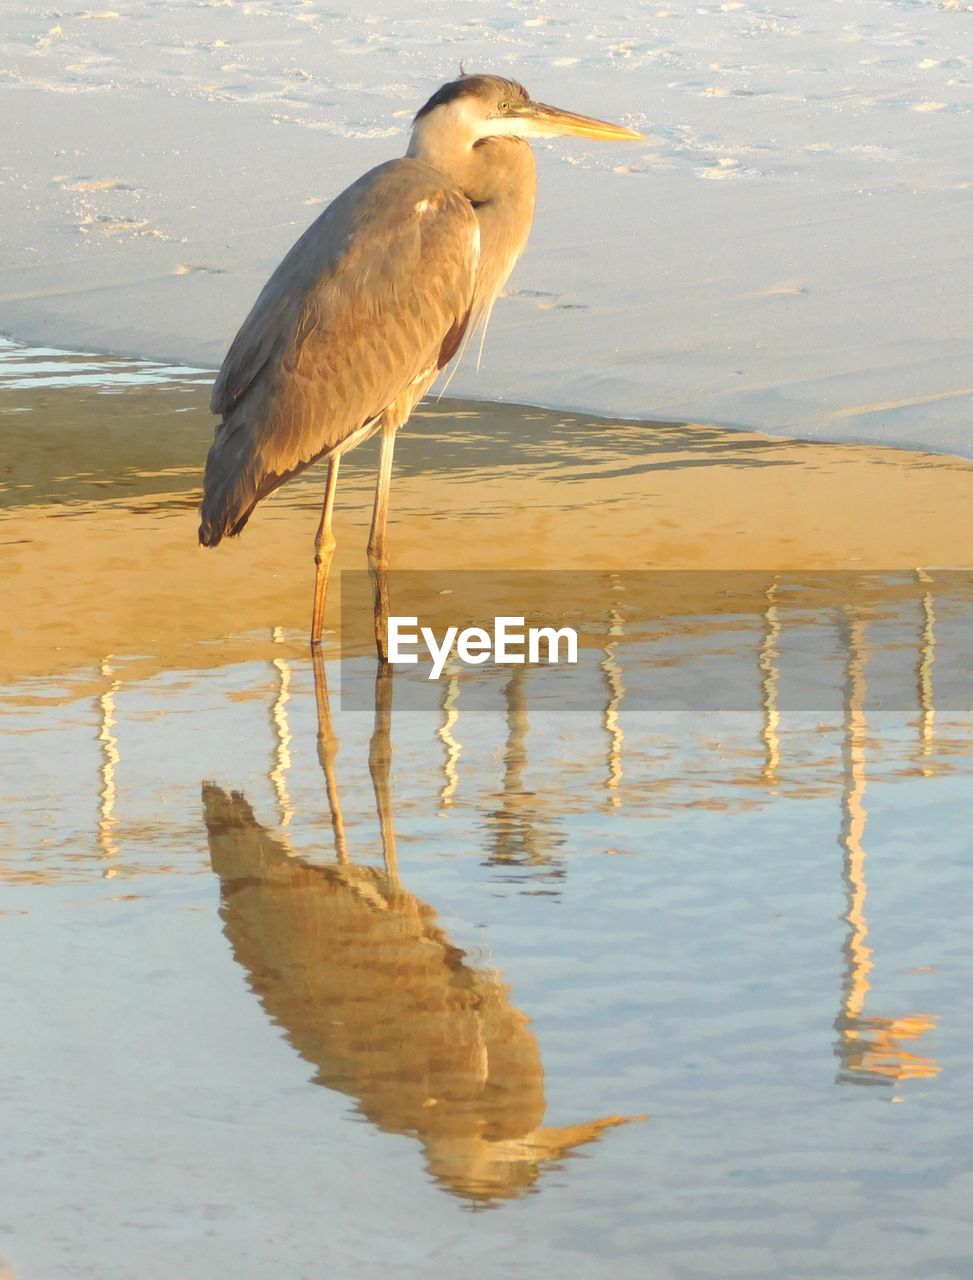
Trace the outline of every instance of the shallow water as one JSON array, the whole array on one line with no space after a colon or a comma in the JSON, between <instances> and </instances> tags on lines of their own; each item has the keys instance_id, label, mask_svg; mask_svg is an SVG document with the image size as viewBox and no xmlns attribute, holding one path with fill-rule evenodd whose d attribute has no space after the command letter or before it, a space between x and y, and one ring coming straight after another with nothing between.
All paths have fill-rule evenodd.
<instances>
[{"instance_id":1,"label":"shallow water","mask_svg":"<svg viewBox=\"0 0 973 1280\"><path fill-rule=\"evenodd\" d=\"M701 428L608 423L500 406L431 406L400 442L393 546L396 599L433 610L501 596L581 621L577 667L471 669L381 678L353 634L355 575L347 578L317 673L303 643L317 482L290 485L236 544L210 555L192 548L195 490L207 432L204 379L104 363L101 384L79 381L58 354L19 352L5 390L2 570L6 601L1 722L0 937L8 1010L0 1089L2 1250L19 1277L383 1274L626 1276L968 1276L973 1265L971 1126L966 1081L973 1036L969 946L973 582L936 565L968 563L970 465L938 457L778 443ZM339 534L344 569L359 569L371 462L351 456Z\"/></svg>"}]
</instances>

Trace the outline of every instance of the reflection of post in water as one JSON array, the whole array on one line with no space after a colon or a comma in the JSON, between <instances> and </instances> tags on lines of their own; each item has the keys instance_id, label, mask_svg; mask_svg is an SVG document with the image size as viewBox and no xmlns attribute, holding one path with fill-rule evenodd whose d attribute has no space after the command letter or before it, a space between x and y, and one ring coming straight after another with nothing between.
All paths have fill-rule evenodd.
<instances>
[{"instance_id":1,"label":"reflection of post in water","mask_svg":"<svg viewBox=\"0 0 973 1280\"><path fill-rule=\"evenodd\" d=\"M389 775L392 669L380 669L376 685L376 716L369 757L383 839L385 868L357 866L348 859L334 774L336 741L330 720L322 662L315 665L319 713L319 749L331 804L338 861L318 865L293 855L286 839L259 824L245 798L205 782L203 796L212 863L220 879L223 929L255 995L298 1053L315 1068L314 1081L354 1098L360 1114L385 1132L415 1136L423 1146L429 1173L448 1191L480 1203L515 1197L531 1189L543 1167L627 1118L612 1116L563 1128L544 1128L544 1074L536 1039L496 972L473 966L442 930L432 908L401 887L395 868Z\"/></svg>"},{"instance_id":2,"label":"reflection of post in water","mask_svg":"<svg viewBox=\"0 0 973 1280\"><path fill-rule=\"evenodd\" d=\"M530 730L528 712L526 675L524 666L514 666L504 691L506 709L507 737L503 759L503 776L498 808L488 813L490 828L490 851L488 860L491 864L546 868L545 877L563 878L563 869L556 864L556 850L563 841L541 813L541 802L536 794L526 788L527 741Z\"/></svg>"},{"instance_id":3,"label":"reflection of post in water","mask_svg":"<svg viewBox=\"0 0 973 1280\"><path fill-rule=\"evenodd\" d=\"M271 712L272 726L276 741L274 763L270 776L277 797L282 827L288 825L293 816L293 808L286 786L286 774L291 765L289 746L292 739L286 709L290 696L292 673L290 664L285 659L274 659L272 664L278 677L278 690ZM273 641L280 644L284 638L282 629L276 626L273 630Z\"/></svg>"},{"instance_id":4,"label":"reflection of post in water","mask_svg":"<svg viewBox=\"0 0 973 1280\"><path fill-rule=\"evenodd\" d=\"M764 763L762 774L764 781L771 784L777 781L780 758L780 742L779 735L780 717L778 701L779 682L780 678L777 663L780 655L777 646L781 631L777 601L777 582L772 582L766 590L767 606L764 612L765 629L759 652L759 667L761 675L762 735L764 750Z\"/></svg>"},{"instance_id":5,"label":"reflection of post in water","mask_svg":"<svg viewBox=\"0 0 973 1280\"><path fill-rule=\"evenodd\" d=\"M97 832L98 844L105 859L112 859L118 854L118 847L113 838L113 830L117 820L114 815L116 800L116 768L120 758L117 740L112 731L116 723L116 707L115 698L121 683L114 675L111 660L112 655L108 655L101 663L101 675L110 682L98 700L100 723L98 739L101 745L101 784L99 792L99 818ZM115 868L106 868L104 874L107 879L115 875Z\"/></svg>"},{"instance_id":6,"label":"reflection of post in water","mask_svg":"<svg viewBox=\"0 0 973 1280\"><path fill-rule=\"evenodd\" d=\"M917 677L919 708L919 735L921 756L928 758L933 754L935 735L935 710L933 680L933 665L935 658L935 628L936 618L932 591L926 590L922 596L922 625L920 635ZM931 585L932 580L926 571L920 568L916 571L918 582ZM928 777L933 771L928 766L923 771Z\"/></svg>"},{"instance_id":7,"label":"reflection of post in water","mask_svg":"<svg viewBox=\"0 0 973 1280\"><path fill-rule=\"evenodd\" d=\"M436 735L444 745L445 757L443 768L444 780L440 793L440 803L444 809L451 806L458 786L458 762L463 746L456 738L453 731L459 720L458 702L460 689L459 680L455 666L451 659L446 666L446 678L443 682L442 723Z\"/></svg>"},{"instance_id":8,"label":"reflection of post in water","mask_svg":"<svg viewBox=\"0 0 973 1280\"><path fill-rule=\"evenodd\" d=\"M865 804L866 777L867 721L865 709L867 648L865 621L849 611L844 614L841 631L847 654L844 691L845 734L843 751L844 769L843 813L840 840L844 855L843 874L846 892L848 930L843 949L845 964L842 1007L835 1023L837 1033L836 1052L842 1065L837 1078L840 1083L889 1084L900 1079L936 1076L941 1069L934 1059L914 1055L902 1045L920 1037L937 1023L934 1017L920 1013L892 1019L863 1013L870 986L869 976L874 968L865 911L867 891L864 841L867 819Z\"/></svg>"},{"instance_id":9,"label":"reflection of post in water","mask_svg":"<svg viewBox=\"0 0 973 1280\"><path fill-rule=\"evenodd\" d=\"M619 609L613 607L610 611L608 633L611 638L604 648L604 657L599 665L606 683L607 697L603 720L603 727L608 739L607 770L605 785L612 807L618 807L622 804L619 789L623 775L622 762L622 747L624 736L619 717L619 712L626 690L622 680L622 669L615 656L620 637L624 635L623 618Z\"/></svg>"}]
</instances>

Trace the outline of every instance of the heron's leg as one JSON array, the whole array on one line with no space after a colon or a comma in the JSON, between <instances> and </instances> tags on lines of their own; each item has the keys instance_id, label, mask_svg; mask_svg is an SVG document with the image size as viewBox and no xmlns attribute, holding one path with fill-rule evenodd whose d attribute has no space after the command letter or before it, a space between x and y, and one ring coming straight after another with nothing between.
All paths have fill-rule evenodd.
<instances>
[{"instance_id":1,"label":"heron's leg","mask_svg":"<svg viewBox=\"0 0 973 1280\"><path fill-rule=\"evenodd\" d=\"M341 455L335 454L328 459L328 472L321 519L314 542L316 571L310 642L313 648L321 643L322 630L330 568L336 544L331 525Z\"/></svg>"},{"instance_id":2,"label":"heron's leg","mask_svg":"<svg viewBox=\"0 0 973 1280\"><path fill-rule=\"evenodd\" d=\"M338 740L333 730L324 660L320 648L312 649L312 656L318 724L317 735L318 759L325 777L327 796L331 816L336 854L339 862L347 864L348 860L344 823L335 774L335 759L338 747Z\"/></svg>"},{"instance_id":3,"label":"heron's leg","mask_svg":"<svg viewBox=\"0 0 973 1280\"><path fill-rule=\"evenodd\" d=\"M383 430L379 468L376 485L375 501L368 547L368 561L374 589L374 617L377 652L381 662L387 662L387 638L389 607L388 576L389 560L387 541L387 525L390 485L395 437L395 429L387 427Z\"/></svg>"},{"instance_id":4,"label":"heron's leg","mask_svg":"<svg viewBox=\"0 0 973 1280\"><path fill-rule=\"evenodd\" d=\"M391 721L393 682L393 668L381 660L377 666L375 689L375 721L369 748L369 768L373 785L381 835L386 875L391 886L397 887L399 883L396 844L392 811L390 773L392 751L391 742Z\"/></svg>"}]
</instances>

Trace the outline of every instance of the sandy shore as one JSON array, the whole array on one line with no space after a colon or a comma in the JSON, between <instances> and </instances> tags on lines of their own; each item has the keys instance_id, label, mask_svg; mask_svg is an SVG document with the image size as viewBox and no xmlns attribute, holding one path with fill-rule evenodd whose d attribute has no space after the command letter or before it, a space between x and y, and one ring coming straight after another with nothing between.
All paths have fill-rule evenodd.
<instances>
[{"instance_id":1,"label":"sandy shore","mask_svg":"<svg viewBox=\"0 0 973 1280\"><path fill-rule=\"evenodd\" d=\"M399 442L393 491L392 544L396 570L540 571L533 602L551 617L579 600L555 571L686 571L670 609L703 613L735 606L729 579L756 575L744 593L762 593L775 574L933 571L973 563L973 463L899 450L794 442L701 426L627 423L468 403L421 410ZM16 482L5 487L0 583L6 604L0 624L0 679L88 670L93 681L106 654L127 653L140 669L221 664L274 651L271 628L278 628L296 653L303 653L310 602L312 538L322 491L318 468L291 483L259 508L243 536L209 552L195 547L199 469L210 431L205 382L115 385L113 395L71 380L59 388L56 372L46 386L7 391L5 433L19 459ZM343 472L338 506L336 571L363 570L375 461L371 444L351 454ZM338 644L340 581L329 607L330 645Z\"/></svg>"},{"instance_id":2,"label":"sandy shore","mask_svg":"<svg viewBox=\"0 0 973 1280\"><path fill-rule=\"evenodd\" d=\"M0 14L0 100L6 125L0 200L0 299L4 332L75 349L139 353L215 366L268 272L322 205L363 170L403 151L410 114L459 62L516 76L543 99L627 121L648 131L646 142L623 147L565 141L538 146L541 188L534 239L494 317L482 373L469 360L450 387L457 396L518 401L628 417L721 422L807 438L865 440L969 455L971 302L969 263L970 177L967 160L973 143L973 13L969 5L810 1L795 12L752 1L693 7L589 10L570 1L474 5L435 0L419 13L397 0L363 13L347 4L120 0L104 10L68 0L56 10L12 0Z\"/></svg>"}]
</instances>

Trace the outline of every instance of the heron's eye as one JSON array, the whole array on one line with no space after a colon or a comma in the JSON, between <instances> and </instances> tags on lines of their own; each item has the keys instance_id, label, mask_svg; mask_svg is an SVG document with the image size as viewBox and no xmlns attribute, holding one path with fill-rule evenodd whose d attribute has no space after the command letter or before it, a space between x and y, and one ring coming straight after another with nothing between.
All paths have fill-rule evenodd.
<instances>
[{"instance_id":1,"label":"heron's eye","mask_svg":"<svg viewBox=\"0 0 973 1280\"><path fill-rule=\"evenodd\" d=\"M502 101L499 105L499 110L502 112L507 112L510 108L510 103L507 101Z\"/></svg>"}]
</instances>

